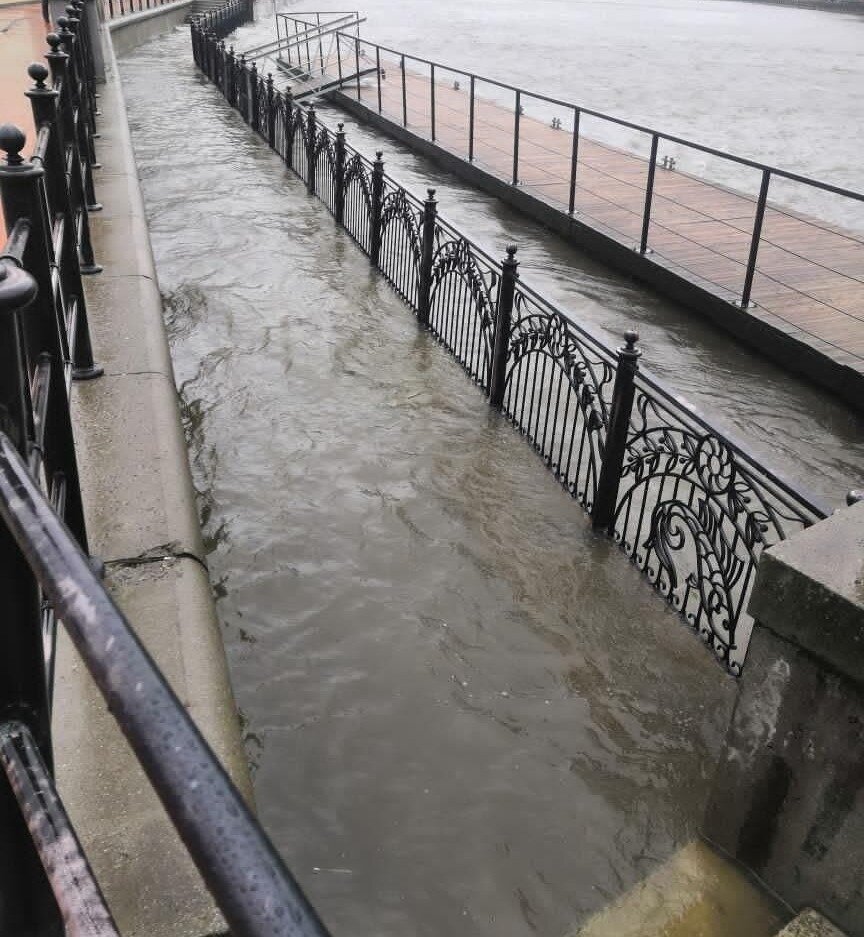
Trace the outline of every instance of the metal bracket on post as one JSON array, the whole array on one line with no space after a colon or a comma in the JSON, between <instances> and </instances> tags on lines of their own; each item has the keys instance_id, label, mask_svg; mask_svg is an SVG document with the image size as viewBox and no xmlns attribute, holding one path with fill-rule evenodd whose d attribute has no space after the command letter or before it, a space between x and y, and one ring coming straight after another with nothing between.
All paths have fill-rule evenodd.
<instances>
[{"instance_id":1,"label":"metal bracket on post","mask_svg":"<svg viewBox=\"0 0 864 937\"><path fill-rule=\"evenodd\" d=\"M370 232L370 261L376 268L379 264L381 243L381 219L384 183L384 175L383 152L379 150L376 154L376 158L373 164L372 178Z\"/></svg>"},{"instance_id":2,"label":"metal bracket on post","mask_svg":"<svg viewBox=\"0 0 864 937\"><path fill-rule=\"evenodd\" d=\"M422 235L418 290L418 320L421 325L428 328L431 309L431 290L437 216L437 203L435 199L436 190L430 187L427 191L427 198L424 203Z\"/></svg>"},{"instance_id":3,"label":"metal bracket on post","mask_svg":"<svg viewBox=\"0 0 864 937\"><path fill-rule=\"evenodd\" d=\"M492 357L490 365L489 390L489 401L491 406L500 410L503 404L507 363L516 285L518 278L518 262L515 258L517 250L516 245L509 245L507 249L507 255L502 264L502 276L497 305Z\"/></svg>"},{"instance_id":4,"label":"metal bracket on post","mask_svg":"<svg viewBox=\"0 0 864 937\"><path fill-rule=\"evenodd\" d=\"M340 122L337 126L334 145L335 153L335 189L334 212L336 222L342 224L344 219L345 185L344 186L346 156L344 124Z\"/></svg>"},{"instance_id":5,"label":"metal bracket on post","mask_svg":"<svg viewBox=\"0 0 864 937\"><path fill-rule=\"evenodd\" d=\"M611 533L613 523L635 392L635 379L641 352L636 346L640 335L632 329L624 333L625 345L618 349L618 360L610 416L596 496L591 512L592 526L596 529L604 529Z\"/></svg>"}]
</instances>

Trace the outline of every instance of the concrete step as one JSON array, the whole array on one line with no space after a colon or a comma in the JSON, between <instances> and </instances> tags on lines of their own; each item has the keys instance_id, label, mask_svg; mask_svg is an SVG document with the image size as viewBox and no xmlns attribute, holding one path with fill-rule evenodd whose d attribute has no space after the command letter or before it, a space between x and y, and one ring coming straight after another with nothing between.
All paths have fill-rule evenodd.
<instances>
[{"instance_id":1,"label":"concrete step","mask_svg":"<svg viewBox=\"0 0 864 937\"><path fill-rule=\"evenodd\" d=\"M648 877L610 905L570 932L567 937L731 937L775 937L789 916L788 911L753 883L734 865L701 842L692 842L680 850Z\"/></svg>"},{"instance_id":2,"label":"concrete step","mask_svg":"<svg viewBox=\"0 0 864 937\"><path fill-rule=\"evenodd\" d=\"M812 909L806 909L801 912L780 931L777 937L846 937L846 933L839 929L818 912Z\"/></svg>"}]
</instances>

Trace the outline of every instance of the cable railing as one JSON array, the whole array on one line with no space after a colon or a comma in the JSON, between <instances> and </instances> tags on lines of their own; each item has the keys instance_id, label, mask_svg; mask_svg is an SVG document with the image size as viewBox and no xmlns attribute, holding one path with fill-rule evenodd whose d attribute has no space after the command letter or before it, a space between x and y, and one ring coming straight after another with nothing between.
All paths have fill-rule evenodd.
<instances>
[{"instance_id":1,"label":"cable railing","mask_svg":"<svg viewBox=\"0 0 864 937\"><path fill-rule=\"evenodd\" d=\"M0 565L4 630L0 672L0 933L49 937L116 937L118 929L54 781L51 720L57 624L63 625L146 774L234 935L241 937L327 937L327 931L181 703L100 580L99 564L89 555L70 411L70 381L97 379L103 372L93 361L81 275L98 273L89 236L88 214L97 210L91 170L95 161L91 61L87 41L90 12L82 0L73 0L48 40L47 67L35 62L27 70L34 83L29 92L37 134L32 158L22 157L25 135L11 124L0 126L0 193L8 235L0 257ZM237 25L251 16L251 1L233 0L221 21Z\"/></svg>"},{"instance_id":2,"label":"cable railing","mask_svg":"<svg viewBox=\"0 0 864 937\"><path fill-rule=\"evenodd\" d=\"M363 39L349 30L336 33L337 59L329 64L344 94L391 123L437 145L507 185L561 213L563 223L580 230L583 225L732 306L779 319L840 360L864 359L864 193L711 147L677 135ZM314 22L315 13L305 13L295 14L302 23ZM370 66L366 81L360 80L362 62Z\"/></svg>"},{"instance_id":3,"label":"cable railing","mask_svg":"<svg viewBox=\"0 0 864 937\"><path fill-rule=\"evenodd\" d=\"M490 400L529 441L561 484L589 513L594 527L611 535L647 578L734 674L741 670L752 623L745 608L761 551L829 514L826 507L769 468L639 366L638 335L631 331L617 352L531 288L519 274L514 246L500 262L440 216L433 189L421 201L385 172L381 152L371 161L347 144L341 123L334 131L319 120L313 107L303 108L233 50L204 15L191 27L195 61L231 104L320 199L437 340L446 347Z\"/></svg>"}]
</instances>

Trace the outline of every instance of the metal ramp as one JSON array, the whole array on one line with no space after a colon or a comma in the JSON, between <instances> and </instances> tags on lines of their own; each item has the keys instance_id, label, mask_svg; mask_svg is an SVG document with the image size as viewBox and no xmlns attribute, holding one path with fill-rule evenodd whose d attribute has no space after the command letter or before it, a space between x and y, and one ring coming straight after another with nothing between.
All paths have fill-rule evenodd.
<instances>
[{"instance_id":1,"label":"metal ramp","mask_svg":"<svg viewBox=\"0 0 864 937\"><path fill-rule=\"evenodd\" d=\"M359 25L366 20L356 11L335 11L321 12L277 13L277 39L244 51L246 61L266 60L290 79L290 88L294 99L308 98L375 72L375 65L367 62L359 43L350 41L359 37Z\"/></svg>"}]
</instances>

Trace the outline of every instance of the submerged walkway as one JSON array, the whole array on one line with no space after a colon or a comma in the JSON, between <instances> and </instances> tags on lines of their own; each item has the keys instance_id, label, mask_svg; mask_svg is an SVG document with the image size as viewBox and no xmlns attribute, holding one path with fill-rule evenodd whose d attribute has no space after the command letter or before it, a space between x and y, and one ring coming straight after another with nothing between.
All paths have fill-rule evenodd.
<instances>
[{"instance_id":1,"label":"submerged walkway","mask_svg":"<svg viewBox=\"0 0 864 937\"><path fill-rule=\"evenodd\" d=\"M473 141L469 140L471 101L468 76L438 68L449 79L434 81L434 127L430 76L415 71L414 61L402 73L398 60L388 54L380 83L375 78L346 82L337 96L341 104L361 104L364 112L401 136L411 135L430 142L474 171L483 170L499 182L498 193L524 208L526 195L547 207L531 213L548 221L551 208L566 232L585 243L585 228L618 246L616 262L689 303L701 296L700 310L773 357L831 387L860 408L864 383L864 235L786 209L769 198L751 293L752 305L744 313L739 307L746 276L757 198L676 170L664 169L658 153L646 255L640 255L649 160L580 134L573 200L575 215L569 216L573 138L572 127L552 128L549 118L523 113L519 116L518 159L514 159L514 108L474 94ZM354 50L341 50L346 73L354 66ZM373 45L364 43L366 62L375 54ZM849 202L860 210L864 222L864 203ZM526 95L525 108L539 110ZM751 170L758 191L760 172ZM327 66L337 72L335 56Z\"/></svg>"},{"instance_id":2,"label":"submerged walkway","mask_svg":"<svg viewBox=\"0 0 864 937\"><path fill-rule=\"evenodd\" d=\"M260 815L334 933L556 937L640 878L694 833L726 724L734 685L613 544L595 539L581 510L428 333L419 333L413 316L326 211L194 70L185 32L143 47L121 64L195 471L238 699L246 716Z\"/></svg>"}]
</instances>

